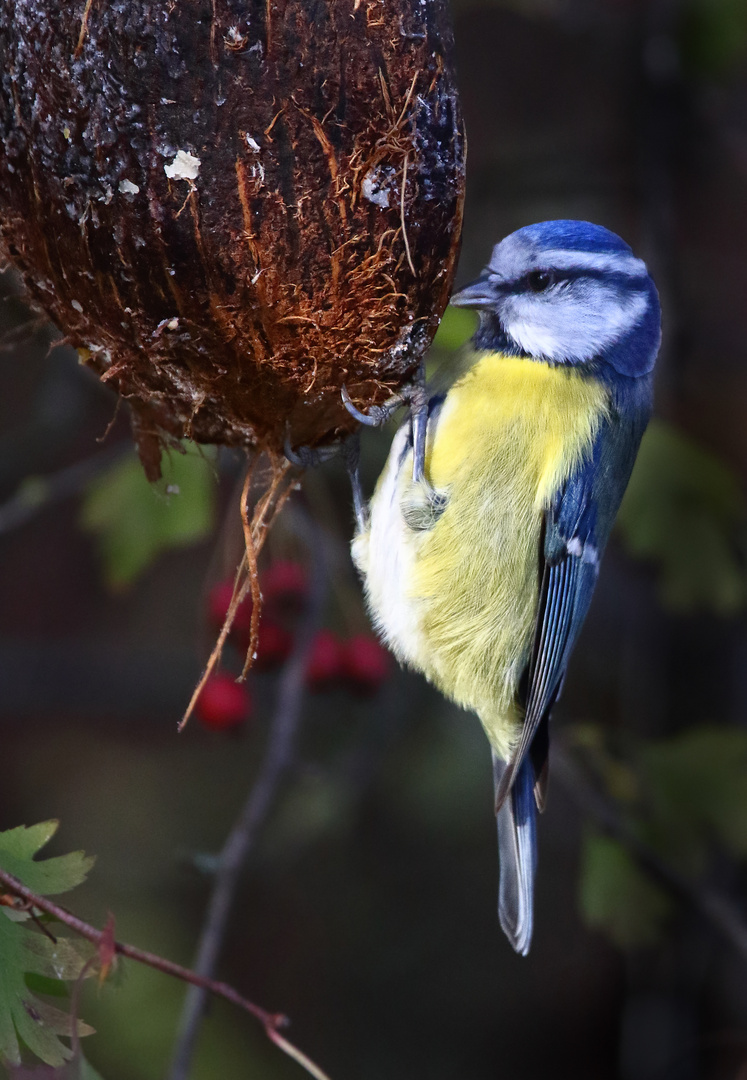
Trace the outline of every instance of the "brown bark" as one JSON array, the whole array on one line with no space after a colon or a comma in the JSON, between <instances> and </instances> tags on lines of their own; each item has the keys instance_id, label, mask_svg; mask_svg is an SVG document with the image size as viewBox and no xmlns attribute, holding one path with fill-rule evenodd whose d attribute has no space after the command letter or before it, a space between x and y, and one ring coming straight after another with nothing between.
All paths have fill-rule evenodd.
<instances>
[{"instance_id":1,"label":"brown bark","mask_svg":"<svg viewBox=\"0 0 747 1080\"><path fill-rule=\"evenodd\" d=\"M293 445L322 442L351 427L338 393L345 382L358 405L382 400L410 375L433 335L448 298L458 246L463 192L464 148L453 67L447 0L75 0L0 0L0 243L22 275L32 299L46 311L99 374L133 403L140 451L152 464L164 434L232 445L281 447L288 427Z\"/></svg>"}]
</instances>

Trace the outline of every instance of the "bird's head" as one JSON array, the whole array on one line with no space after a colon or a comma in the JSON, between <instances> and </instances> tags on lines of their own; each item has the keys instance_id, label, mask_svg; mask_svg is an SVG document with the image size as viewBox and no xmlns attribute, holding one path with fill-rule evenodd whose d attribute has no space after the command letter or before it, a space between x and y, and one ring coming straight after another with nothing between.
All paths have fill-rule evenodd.
<instances>
[{"instance_id":1,"label":"bird's head","mask_svg":"<svg viewBox=\"0 0 747 1080\"><path fill-rule=\"evenodd\" d=\"M502 348L558 365L609 364L621 376L640 376L652 371L660 341L660 310L657 292L645 265L617 235L600 226L576 220L554 220L531 225L514 232L495 246L489 265L479 279L452 297L451 304L478 310L482 322L474 343L481 348Z\"/></svg>"}]
</instances>

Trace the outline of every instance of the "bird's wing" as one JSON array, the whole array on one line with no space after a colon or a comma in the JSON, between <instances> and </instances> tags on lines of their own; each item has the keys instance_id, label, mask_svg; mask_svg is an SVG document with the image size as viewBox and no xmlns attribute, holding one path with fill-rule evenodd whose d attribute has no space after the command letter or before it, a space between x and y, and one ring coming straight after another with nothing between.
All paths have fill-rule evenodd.
<instances>
[{"instance_id":1,"label":"bird's wing","mask_svg":"<svg viewBox=\"0 0 747 1080\"><path fill-rule=\"evenodd\" d=\"M547 727L550 711L558 695L573 647L589 607L598 576L599 561L627 483L647 416L643 415L622 418L618 415L603 423L590 456L567 481L545 514L540 564L541 582L533 646L527 673L524 721L521 738L496 789L496 810L502 806L530 747L536 779L535 795L539 808L543 807L546 781Z\"/></svg>"},{"instance_id":2,"label":"bird's wing","mask_svg":"<svg viewBox=\"0 0 747 1080\"><path fill-rule=\"evenodd\" d=\"M546 724L550 710L555 701L579 630L588 609L598 575L598 557L596 545L576 532L565 544L562 553L544 559L538 612L533 647L529 665L525 715L521 738L496 791L496 807L501 806L510 790L520 766L542 725ZM544 802L544 773L547 739L543 738L543 754L533 755L537 780L538 806ZM556 527L549 513L545 523L545 535Z\"/></svg>"}]
</instances>

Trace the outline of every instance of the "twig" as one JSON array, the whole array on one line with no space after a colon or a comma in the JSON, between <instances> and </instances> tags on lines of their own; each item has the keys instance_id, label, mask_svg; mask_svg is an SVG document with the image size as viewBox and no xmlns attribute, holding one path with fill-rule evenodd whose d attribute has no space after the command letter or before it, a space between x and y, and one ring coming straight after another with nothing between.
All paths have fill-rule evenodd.
<instances>
[{"instance_id":1,"label":"twig","mask_svg":"<svg viewBox=\"0 0 747 1080\"><path fill-rule=\"evenodd\" d=\"M592 786L569 752L556 743L552 759L552 771L576 806L592 817L604 832L620 841L646 872L675 897L692 907L747 961L747 924L732 901L716 889L693 881L682 875L647 844L640 839L610 801Z\"/></svg>"},{"instance_id":2,"label":"twig","mask_svg":"<svg viewBox=\"0 0 747 1080\"><path fill-rule=\"evenodd\" d=\"M280 1048L305 1068L317 1080L330 1080L327 1076L299 1050L279 1034L279 1029L287 1025L289 1021L283 1014L272 1014L241 995L228 984L202 975L155 954L126 943L115 941L113 946L116 953L155 969L229 1001L253 1016L263 1025L266 1035ZM99 949L105 939L106 929L99 930L47 898L35 893L13 875L0 868L0 882L9 891L40 910L52 916L82 937L90 941Z\"/></svg>"},{"instance_id":3,"label":"twig","mask_svg":"<svg viewBox=\"0 0 747 1080\"><path fill-rule=\"evenodd\" d=\"M303 701L304 675L313 634L321 613L326 589L326 574L323 562L323 545L318 536L311 534L309 545L313 560L311 571L312 591L297 634L293 651L284 668L279 687L276 711L269 733L266 751L258 776L220 854L213 889L198 946L194 969L202 976L209 977L213 972L221 951L240 873L271 807L279 785L290 764ZM184 1005L168 1080L186 1080L206 1003L206 994L202 989L190 988ZM313 1071L316 1067L283 1045L312 1075L322 1078L322 1073ZM285 1043L275 1033L271 1037L280 1045ZM314 526L309 521L310 533Z\"/></svg>"},{"instance_id":4,"label":"twig","mask_svg":"<svg viewBox=\"0 0 747 1080\"><path fill-rule=\"evenodd\" d=\"M91 481L132 448L128 442L113 445L79 462L48 475L27 477L13 496L0 505L0 536L24 524L42 510L79 492Z\"/></svg>"}]
</instances>

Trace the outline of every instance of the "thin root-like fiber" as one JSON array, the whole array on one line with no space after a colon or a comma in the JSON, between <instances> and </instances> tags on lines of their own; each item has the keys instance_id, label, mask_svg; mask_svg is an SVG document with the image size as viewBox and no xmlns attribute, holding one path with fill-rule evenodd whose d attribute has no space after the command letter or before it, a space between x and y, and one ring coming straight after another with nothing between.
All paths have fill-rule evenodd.
<instances>
[{"instance_id":1,"label":"thin root-like fiber","mask_svg":"<svg viewBox=\"0 0 747 1080\"><path fill-rule=\"evenodd\" d=\"M232 598L217 640L178 727L181 732L189 719L208 679L219 664L239 607L250 592L252 599L252 609L249 644L243 669L238 681L244 680L252 666L256 655L262 604L258 568L258 559L271 526L295 487L297 478L290 463L281 455L268 451L269 480L265 477L260 481L264 489L255 502L251 516L249 512L252 488L260 458L255 456L249 463L242 488L240 509L244 535L245 550L236 572Z\"/></svg>"}]
</instances>

